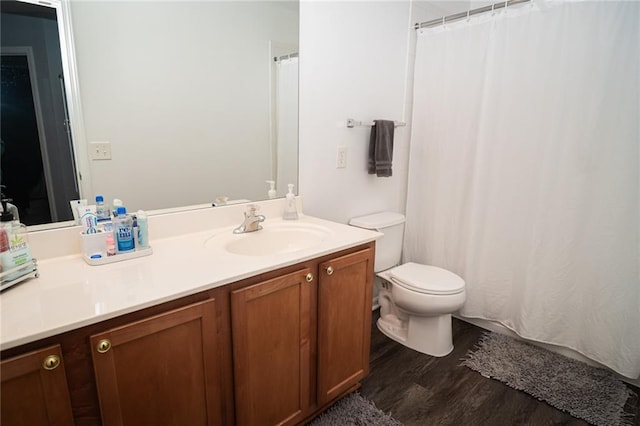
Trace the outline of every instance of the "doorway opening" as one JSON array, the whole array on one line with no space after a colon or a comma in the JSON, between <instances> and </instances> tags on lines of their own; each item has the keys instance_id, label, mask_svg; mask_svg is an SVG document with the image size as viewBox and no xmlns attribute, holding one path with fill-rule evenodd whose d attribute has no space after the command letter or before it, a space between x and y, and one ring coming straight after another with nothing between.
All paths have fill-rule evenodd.
<instances>
[{"instance_id":1,"label":"doorway opening","mask_svg":"<svg viewBox=\"0 0 640 426\"><path fill-rule=\"evenodd\" d=\"M1 16L1 105L1 141L0 182L4 186L3 191L18 208L21 222L27 225L34 225L73 219L68 201L79 198L71 136L65 102L64 86L61 82L63 70L56 10L42 6L15 1L3 1Z\"/></svg>"}]
</instances>

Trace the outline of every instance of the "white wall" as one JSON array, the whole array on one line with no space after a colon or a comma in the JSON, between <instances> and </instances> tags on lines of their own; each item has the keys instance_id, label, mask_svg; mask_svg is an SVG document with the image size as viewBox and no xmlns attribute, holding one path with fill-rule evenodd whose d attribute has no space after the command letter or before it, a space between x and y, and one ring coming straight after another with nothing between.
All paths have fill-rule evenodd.
<instances>
[{"instance_id":1,"label":"white wall","mask_svg":"<svg viewBox=\"0 0 640 426\"><path fill-rule=\"evenodd\" d=\"M472 1L332 1L302 0L300 8L300 161L299 165L300 191L303 197L305 211L309 214L345 223L352 217L384 210L405 212L412 105L413 77L416 35L413 24L486 4ZM362 127L350 129L345 126L347 117L362 121L385 119L407 122L407 127L396 128L394 149L393 176L389 178L380 178L367 174L367 157L370 128ZM347 146L347 169L335 169L338 146Z\"/></svg>"},{"instance_id":2,"label":"white wall","mask_svg":"<svg viewBox=\"0 0 640 426\"><path fill-rule=\"evenodd\" d=\"M409 127L396 128L392 178L380 178L367 174L367 157L370 127L346 128L346 118L362 121L381 119L410 121L404 112L406 108L405 89L410 18L410 4L408 0L388 2L337 2L303 1L300 6L300 170L300 191L303 196L304 208L306 213L345 223L352 217L383 210L404 211L408 160ZM348 150L346 169L336 169L337 146L346 146Z\"/></svg>"},{"instance_id":3,"label":"white wall","mask_svg":"<svg viewBox=\"0 0 640 426\"><path fill-rule=\"evenodd\" d=\"M409 0L382 1L334 1L302 0L300 7L300 132L299 193L304 195L305 209L308 213L345 223L354 216L382 210L405 211L411 114L413 62L415 39L414 22L468 9L469 1L413 2ZM194 69L182 80L189 94L186 110L176 117L166 111L162 76L182 73L180 59L185 50L171 41L171 35L188 30L174 27L164 32L174 12L155 11L156 17L115 10L107 13L104 2L72 2L72 10L87 141L111 140L113 147L113 161L91 162L94 193L104 193L107 200L115 197L145 205L147 209L165 207L158 203L171 196L175 205L201 203L211 198L201 199L203 189L211 196L225 194L234 196L234 179L214 179L207 169L223 169L229 177L236 168L227 158L245 154L248 150L234 151L234 143L228 143L226 152L202 152L216 136L193 130L193 126L208 123L225 111L223 106L215 108L207 103L215 100L193 85ZM346 118L368 121L380 118L408 122L407 126L396 129L393 178L379 178L367 174L366 161L370 128L346 128ZM127 32L142 32L135 24L141 20L157 22L156 32L145 32L149 38L166 40L155 56L128 37ZM238 194L243 198L261 199L267 188L263 177L266 172L261 164L244 163L245 178L257 182L259 194ZM214 32L229 23L208 20L201 33L216 47L227 40ZM157 125L188 119L192 131L159 131ZM337 146L348 147L347 169L335 169ZM201 186L188 185L182 175L199 169ZM207 63L217 58L199 50L187 49L186 55L201 55L200 60ZM103 76L115 76L123 83L118 89L104 85ZM266 125L258 119L253 126L237 125L236 131L249 132ZM111 7L152 4L157 2L109 2ZM260 27L247 23L251 15L246 15L243 28L255 33ZM142 87L131 82L131 74L145 76ZM167 167L151 167L150 156L158 157ZM200 2L199 7L225 6L224 2ZM146 63L160 70L160 75L144 71ZM116 17L129 16L125 24L113 25ZM210 93L230 87L219 85L205 88ZM234 108L254 105L241 95L242 100ZM161 3L165 10L175 6L174 2ZM193 9L193 2L188 9L197 16L205 15ZM123 60L132 64L133 69L121 66ZM109 42L116 35L120 43ZM251 132L242 137L251 140Z\"/></svg>"},{"instance_id":4,"label":"white wall","mask_svg":"<svg viewBox=\"0 0 640 426\"><path fill-rule=\"evenodd\" d=\"M72 1L71 6L86 141L111 141L112 161L89 161L93 194L83 194L88 199L102 193L107 201L119 197L129 209L152 209L210 202L221 195L237 198L266 199L268 186L263 182L271 177L269 71L271 64L269 41L297 45L298 32L297 11L286 7L284 2Z\"/></svg>"}]
</instances>

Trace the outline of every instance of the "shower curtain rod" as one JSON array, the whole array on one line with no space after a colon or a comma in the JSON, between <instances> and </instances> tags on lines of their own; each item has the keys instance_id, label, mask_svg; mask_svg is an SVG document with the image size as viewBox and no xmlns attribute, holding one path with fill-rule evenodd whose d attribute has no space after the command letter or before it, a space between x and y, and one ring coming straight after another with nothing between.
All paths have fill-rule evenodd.
<instances>
[{"instance_id":1,"label":"shower curtain rod","mask_svg":"<svg viewBox=\"0 0 640 426\"><path fill-rule=\"evenodd\" d=\"M274 62L278 62L284 60L298 57L299 55L297 52L289 54L285 55L284 55L277 57L277 56L273 58L274 60Z\"/></svg>"},{"instance_id":2,"label":"shower curtain rod","mask_svg":"<svg viewBox=\"0 0 640 426\"><path fill-rule=\"evenodd\" d=\"M507 1L498 3L475 9L468 10L467 12L462 12L442 17L437 19L415 24L413 29L429 28L448 23L454 21L470 17L471 16L495 10L522 3L528 2L531 0L509 0Z\"/></svg>"}]
</instances>

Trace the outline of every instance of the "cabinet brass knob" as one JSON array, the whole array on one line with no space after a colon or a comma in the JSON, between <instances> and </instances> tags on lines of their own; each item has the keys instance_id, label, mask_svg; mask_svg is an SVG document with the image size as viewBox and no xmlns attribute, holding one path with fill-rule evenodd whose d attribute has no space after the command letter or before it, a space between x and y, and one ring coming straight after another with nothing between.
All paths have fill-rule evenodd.
<instances>
[{"instance_id":1,"label":"cabinet brass knob","mask_svg":"<svg viewBox=\"0 0 640 426\"><path fill-rule=\"evenodd\" d=\"M57 368L60 364L60 359L58 356L54 355L49 355L44 359L43 364L43 368L46 370L53 370Z\"/></svg>"},{"instance_id":2,"label":"cabinet brass knob","mask_svg":"<svg viewBox=\"0 0 640 426\"><path fill-rule=\"evenodd\" d=\"M111 342L107 339L103 339L98 342L98 343L96 348L99 353L105 353L109 351L111 347Z\"/></svg>"},{"instance_id":3,"label":"cabinet brass knob","mask_svg":"<svg viewBox=\"0 0 640 426\"><path fill-rule=\"evenodd\" d=\"M314 277L312 273L308 273L305 278L307 282L312 282Z\"/></svg>"},{"instance_id":4,"label":"cabinet brass knob","mask_svg":"<svg viewBox=\"0 0 640 426\"><path fill-rule=\"evenodd\" d=\"M326 271L327 275L332 275L334 273L334 269L330 266L326 268Z\"/></svg>"}]
</instances>

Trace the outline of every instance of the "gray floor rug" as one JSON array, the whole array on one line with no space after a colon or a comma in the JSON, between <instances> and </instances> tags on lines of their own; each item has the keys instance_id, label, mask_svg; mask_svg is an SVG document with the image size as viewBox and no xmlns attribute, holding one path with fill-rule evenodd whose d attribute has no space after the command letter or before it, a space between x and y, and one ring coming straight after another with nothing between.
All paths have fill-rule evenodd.
<instances>
[{"instance_id":1,"label":"gray floor rug","mask_svg":"<svg viewBox=\"0 0 640 426\"><path fill-rule=\"evenodd\" d=\"M625 413L625 404L634 394L621 380L607 370L592 367L586 364L509 337L496 333L488 332L483 335L477 347L469 352L462 364L487 377L498 380L516 389L523 391L552 406L594 425L612 426L617 425L633 425L634 413Z\"/></svg>"},{"instance_id":2,"label":"gray floor rug","mask_svg":"<svg viewBox=\"0 0 640 426\"><path fill-rule=\"evenodd\" d=\"M373 402L363 397L356 392L346 396L339 400L311 422L308 426L402 426L402 424L387 414L378 409Z\"/></svg>"}]
</instances>

